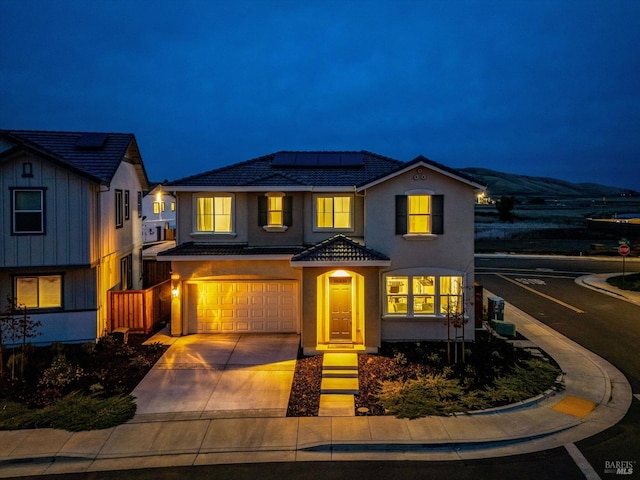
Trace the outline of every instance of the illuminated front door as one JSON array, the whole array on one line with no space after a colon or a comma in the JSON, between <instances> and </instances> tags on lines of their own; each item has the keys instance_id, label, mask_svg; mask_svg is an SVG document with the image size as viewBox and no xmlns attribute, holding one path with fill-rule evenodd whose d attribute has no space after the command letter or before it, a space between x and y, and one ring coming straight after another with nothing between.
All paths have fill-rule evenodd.
<instances>
[{"instance_id":1,"label":"illuminated front door","mask_svg":"<svg viewBox=\"0 0 640 480\"><path fill-rule=\"evenodd\" d=\"M352 279L348 277L329 278L330 288L329 302L330 322L330 341L352 341Z\"/></svg>"}]
</instances>

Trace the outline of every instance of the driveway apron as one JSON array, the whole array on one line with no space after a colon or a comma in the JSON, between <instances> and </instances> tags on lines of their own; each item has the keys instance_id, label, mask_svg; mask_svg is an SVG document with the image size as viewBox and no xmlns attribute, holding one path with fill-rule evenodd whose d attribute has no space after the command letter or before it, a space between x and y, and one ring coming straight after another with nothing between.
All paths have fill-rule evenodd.
<instances>
[{"instance_id":1,"label":"driveway apron","mask_svg":"<svg viewBox=\"0 0 640 480\"><path fill-rule=\"evenodd\" d=\"M291 389L300 339L296 334L221 334L196 334L177 338L133 392L138 404L136 418L150 416L204 418L249 416L263 416L285 417Z\"/></svg>"}]
</instances>

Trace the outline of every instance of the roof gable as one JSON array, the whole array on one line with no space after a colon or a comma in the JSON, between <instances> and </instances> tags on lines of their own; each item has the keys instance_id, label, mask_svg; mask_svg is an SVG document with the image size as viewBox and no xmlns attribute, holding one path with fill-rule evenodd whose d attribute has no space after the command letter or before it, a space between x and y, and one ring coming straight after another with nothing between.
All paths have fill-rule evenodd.
<instances>
[{"instance_id":1,"label":"roof gable","mask_svg":"<svg viewBox=\"0 0 640 480\"><path fill-rule=\"evenodd\" d=\"M0 134L9 142L15 145L12 150L21 148L44 157L66 168L100 183L109 184L122 161L127 161L136 165L141 181L146 188L148 181L134 135L125 133L77 132L64 132L21 130L0 130Z\"/></svg>"},{"instance_id":2,"label":"roof gable","mask_svg":"<svg viewBox=\"0 0 640 480\"><path fill-rule=\"evenodd\" d=\"M359 186L358 190L362 191L384 182L392 178L407 172L412 169L420 166L439 173L460 182L468 185L476 189L485 190L486 186L479 184L471 177L462 172L431 160L421 155L412 160L401 165L395 170L382 175L378 178L372 179L368 182Z\"/></svg>"}]
</instances>

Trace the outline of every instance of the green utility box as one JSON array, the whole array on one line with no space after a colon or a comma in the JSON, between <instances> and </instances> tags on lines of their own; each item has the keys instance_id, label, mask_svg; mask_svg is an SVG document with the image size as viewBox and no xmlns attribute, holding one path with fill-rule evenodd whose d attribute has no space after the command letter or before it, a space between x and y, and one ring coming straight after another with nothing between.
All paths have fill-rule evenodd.
<instances>
[{"instance_id":1,"label":"green utility box","mask_svg":"<svg viewBox=\"0 0 640 480\"><path fill-rule=\"evenodd\" d=\"M490 323L491 327L500 335L510 337L516 337L516 325L513 323L504 321L496 320L491 320Z\"/></svg>"}]
</instances>

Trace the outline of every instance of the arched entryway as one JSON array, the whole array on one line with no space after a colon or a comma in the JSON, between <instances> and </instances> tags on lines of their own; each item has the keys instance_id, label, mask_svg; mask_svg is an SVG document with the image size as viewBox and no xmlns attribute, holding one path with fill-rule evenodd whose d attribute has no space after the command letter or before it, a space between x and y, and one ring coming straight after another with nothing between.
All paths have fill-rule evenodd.
<instances>
[{"instance_id":1,"label":"arched entryway","mask_svg":"<svg viewBox=\"0 0 640 480\"><path fill-rule=\"evenodd\" d=\"M363 347L365 342L364 313L365 309L364 300L364 277L356 272L340 269L325 272L317 277L317 328L317 339L319 347L334 348L355 348L359 346Z\"/></svg>"}]
</instances>

